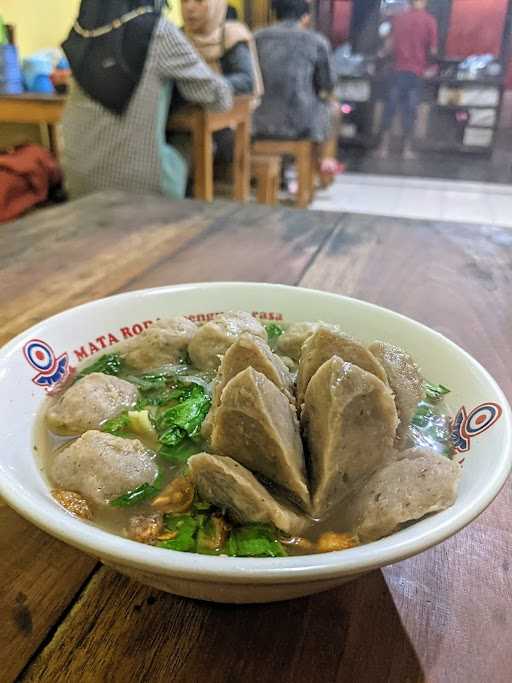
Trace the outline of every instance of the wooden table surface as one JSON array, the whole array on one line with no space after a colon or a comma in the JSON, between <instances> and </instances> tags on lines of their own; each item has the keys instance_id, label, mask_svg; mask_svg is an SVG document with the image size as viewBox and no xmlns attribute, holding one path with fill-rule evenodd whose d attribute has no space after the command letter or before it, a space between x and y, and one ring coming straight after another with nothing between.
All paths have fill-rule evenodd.
<instances>
[{"instance_id":1,"label":"wooden table surface","mask_svg":"<svg viewBox=\"0 0 512 683\"><path fill-rule=\"evenodd\" d=\"M4 505L0 509L0 680L111 682L303 682L393 683L426 681L444 683L509 683L512 679L511 491L509 482L484 515L452 539L412 559L369 574L338 589L299 600L262 606L215 605L174 597L131 581L33 527ZM68 307L120 291L181 282L231 279L287 283L347 294L389 307L434 327L465 347L498 378L504 390L512 397L510 358L512 331L512 231L493 227L272 209L258 205L170 203L160 198L104 193L37 214L0 228L1 301L0 339L2 343L31 324Z\"/></svg>"}]
</instances>

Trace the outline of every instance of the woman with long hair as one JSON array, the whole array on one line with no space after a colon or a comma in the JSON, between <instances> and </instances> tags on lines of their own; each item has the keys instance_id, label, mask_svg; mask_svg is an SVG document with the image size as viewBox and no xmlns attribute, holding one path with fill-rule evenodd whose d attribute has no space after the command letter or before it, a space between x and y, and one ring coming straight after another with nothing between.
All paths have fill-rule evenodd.
<instances>
[{"instance_id":1,"label":"woman with long hair","mask_svg":"<svg viewBox=\"0 0 512 683\"><path fill-rule=\"evenodd\" d=\"M257 99L262 93L262 82L253 35L244 23L227 18L228 5L226 0L181 0L181 7L184 24L184 34L211 69L223 75L232 87L234 94L253 94Z\"/></svg>"},{"instance_id":2,"label":"woman with long hair","mask_svg":"<svg viewBox=\"0 0 512 683\"><path fill-rule=\"evenodd\" d=\"M228 5L226 0L181 0L184 34L202 58L213 71L222 75L229 83L235 95L254 95L253 108L256 107L263 92L262 81L255 44L252 33L242 22L228 19ZM234 146L234 133L230 128L214 133L216 170L217 175L222 177L226 170L225 165L232 161ZM180 147L186 149L184 141L174 138Z\"/></svg>"}]
</instances>

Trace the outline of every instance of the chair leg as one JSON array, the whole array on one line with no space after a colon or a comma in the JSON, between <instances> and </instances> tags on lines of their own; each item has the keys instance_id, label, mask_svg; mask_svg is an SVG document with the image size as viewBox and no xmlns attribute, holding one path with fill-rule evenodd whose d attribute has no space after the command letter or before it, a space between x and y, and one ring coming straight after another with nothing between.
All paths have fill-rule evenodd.
<instances>
[{"instance_id":1,"label":"chair leg","mask_svg":"<svg viewBox=\"0 0 512 683\"><path fill-rule=\"evenodd\" d=\"M276 205L278 201L278 198L280 186L280 173L279 173L274 176L272 183L272 192L271 205Z\"/></svg>"},{"instance_id":2,"label":"chair leg","mask_svg":"<svg viewBox=\"0 0 512 683\"><path fill-rule=\"evenodd\" d=\"M301 208L307 208L311 202L313 195L313 189L314 175L312 166L313 162L312 155L312 147L309 145L302 145L297 155L298 189L297 205Z\"/></svg>"},{"instance_id":3,"label":"chair leg","mask_svg":"<svg viewBox=\"0 0 512 683\"><path fill-rule=\"evenodd\" d=\"M257 185L257 192L256 197L257 203L262 204L266 204L266 190L264 176L263 174L259 174L256 179Z\"/></svg>"},{"instance_id":4,"label":"chair leg","mask_svg":"<svg viewBox=\"0 0 512 683\"><path fill-rule=\"evenodd\" d=\"M274 205L277 200L277 183L271 172L264 172L259 175L257 179L257 202L261 204L270 205Z\"/></svg>"}]
</instances>

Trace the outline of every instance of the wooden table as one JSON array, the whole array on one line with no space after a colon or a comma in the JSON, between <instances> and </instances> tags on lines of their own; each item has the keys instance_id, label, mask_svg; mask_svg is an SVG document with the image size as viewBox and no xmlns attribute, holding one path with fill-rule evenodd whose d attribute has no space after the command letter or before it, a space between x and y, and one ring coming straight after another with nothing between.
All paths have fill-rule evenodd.
<instances>
[{"instance_id":1,"label":"wooden table","mask_svg":"<svg viewBox=\"0 0 512 683\"><path fill-rule=\"evenodd\" d=\"M127 579L33 527L5 506L0 508L0 681L8 683L18 677L20 681L223 683L230 682L339 683L509 683L512 678L512 572L512 500L510 482L486 512L460 534L421 555L366 576L330 592L290 602L259 606L226 606L201 603L165 594ZM510 356L512 335L512 231L493 227L272 209L259 205L223 203L169 202L161 198L108 193L40 212L0 230L2 290L0 305L0 343L40 320L67 307L121 291L189 281L238 279L287 283L353 295L409 315L446 334L466 348L495 375L511 398Z\"/></svg>"},{"instance_id":2,"label":"wooden table","mask_svg":"<svg viewBox=\"0 0 512 683\"><path fill-rule=\"evenodd\" d=\"M221 113L209 111L197 106L186 106L170 116L168 124L168 131L182 131L190 133L192 137L194 176L194 198L212 202L214 194L214 175L213 171L214 155L213 133L228 128L233 128L235 137L233 163L233 199L241 201L248 201L250 189L250 161L251 103L253 98L248 96L236 96L234 100L234 106L230 111Z\"/></svg>"},{"instance_id":3,"label":"wooden table","mask_svg":"<svg viewBox=\"0 0 512 683\"><path fill-rule=\"evenodd\" d=\"M61 119L66 100L65 96L29 93L18 95L0 96L0 123L38 124L47 128L49 148L57 158L59 155L57 127Z\"/></svg>"}]
</instances>

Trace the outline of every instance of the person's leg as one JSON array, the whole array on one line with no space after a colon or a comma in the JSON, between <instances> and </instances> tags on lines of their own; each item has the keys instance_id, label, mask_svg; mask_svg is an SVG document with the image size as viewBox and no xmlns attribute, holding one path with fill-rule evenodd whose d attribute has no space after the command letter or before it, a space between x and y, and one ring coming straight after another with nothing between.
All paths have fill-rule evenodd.
<instances>
[{"instance_id":1,"label":"person's leg","mask_svg":"<svg viewBox=\"0 0 512 683\"><path fill-rule=\"evenodd\" d=\"M336 103L332 102L329 107L329 127L327 137L324 141L316 143L315 156L317 168L317 174L322 188L326 188L333 183L336 174L344 172L345 168L338 160L338 141L341 123L341 111L339 107Z\"/></svg>"},{"instance_id":2,"label":"person's leg","mask_svg":"<svg viewBox=\"0 0 512 683\"><path fill-rule=\"evenodd\" d=\"M389 79L380 133L381 140L377 154L381 158L385 158L389 155L390 148L391 130L392 124L396 114L400 99L400 73L393 73Z\"/></svg>"},{"instance_id":3,"label":"person's leg","mask_svg":"<svg viewBox=\"0 0 512 683\"><path fill-rule=\"evenodd\" d=\"M402 121L404 137L404 147L403 154L406 159L415 159L416 155L413 149L412 142L415 127L417 112L421 98L422 81L419 77L412 73L408 75L406 89L404 93L402 115Z\"/></svg>"}]
</instances>

